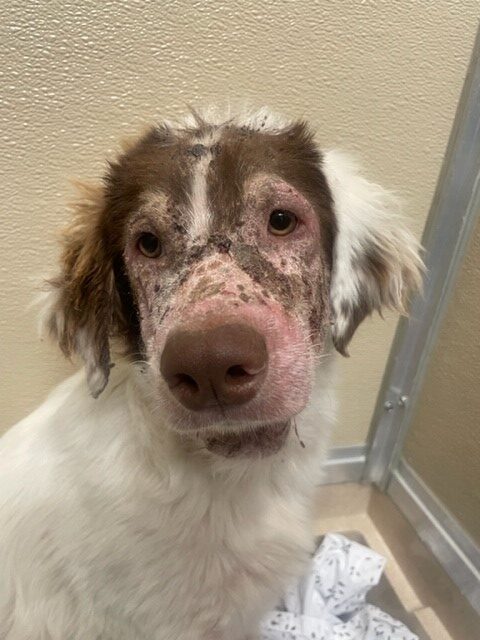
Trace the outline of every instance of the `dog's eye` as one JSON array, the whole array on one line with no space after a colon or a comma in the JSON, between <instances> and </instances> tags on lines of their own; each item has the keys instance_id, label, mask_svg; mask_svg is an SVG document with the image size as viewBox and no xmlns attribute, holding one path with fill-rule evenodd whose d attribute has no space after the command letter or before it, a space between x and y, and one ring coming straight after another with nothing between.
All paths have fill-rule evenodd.
<instances>
[{"instance_id":1,"label":"dog's eye","mask_svg":"<svg viewBox=\"0 0 480 640\"><path fill-rule=\"evenodd\" d=\"M161 244L159 238L153 234L148 232L143 232L139 237L137 242L137 246L140 252L145 256L149 258L154 258L158 257L161 253Z\"/></svg>"},{"instance_id":2,"label":"dog's eye","mask_svg":"<svg viewBox=\"0 0 480 640\"><path fill-rule=\"evenodd\" d=\"M297 225L297 217L292 213L288 211L279 209L274 211L270 214L269 223L269 232L278 236L284 236L293 232Z\"/></svg>"}]
</instances>

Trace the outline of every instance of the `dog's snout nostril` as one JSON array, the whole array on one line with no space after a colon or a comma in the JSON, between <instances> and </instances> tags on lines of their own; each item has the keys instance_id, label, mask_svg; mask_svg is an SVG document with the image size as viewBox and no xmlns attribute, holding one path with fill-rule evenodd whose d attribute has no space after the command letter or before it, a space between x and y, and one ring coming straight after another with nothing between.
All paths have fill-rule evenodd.
<instances>
[{"instance_id":1,"label":"dog's snout nostril","mask_svg":"<svg viewBox=\"0 0 480 640\"><path fill-rule=\"evenodd\" d=\"M226 381L236 382L237 381L247 380L254 377L263 371L264 366L259 367L236 365L232 365L234 366L229 367L226 373Z\"/></svg>"},{"instance_id":2,"label":"dog's snout nostril","mask_svg":"<svg viewBox=\"0 0 480 640\"><path fill-rule=\"evenodd\" d=\"M236 378L244 377L245 376L249 375L245 369L240 365L235 365L230 367L227 371L227 377Z\"/></svg>"},{"instance_id":3,"label":"dog's snout nostril","mask_svg":"<svg viewBox=\"0 0 480 640\"><path fill-rule=\"evenodd\" d=\"M264 338L252 327L242 324L225 324L204 329L177 331L169 335L161 358L160 366L161 372L173 395L187 408L197 410L216 405L226 406L243 404L254 398L262 385L266 375L268 359L267 349Z\"/></svg>"},{"instance_id":4,"label":"dog's snout nostril","mask_svg":"<svg viewBox=\"0 0 480 640\"><path fill-rule=\"evenodd\" d=\"M192 393L195 393L199 391L199 387L197 383L194 378L189 375L185 374L178 374L173 377L171 383L170 388L172 389L181 386L185 389Z\"/></svg>"},{"instance_id":5,"label":"dog's snout nostril","mask_svg":"<svg viewBox=\"0 0 480 640\"><path fill-rule=\"evenodd\" d=\"M240 365L234 365L229 368L226 373L226 382L236 383L241 382L255 374L250 374Z\"/></svg>"}]
</instances>

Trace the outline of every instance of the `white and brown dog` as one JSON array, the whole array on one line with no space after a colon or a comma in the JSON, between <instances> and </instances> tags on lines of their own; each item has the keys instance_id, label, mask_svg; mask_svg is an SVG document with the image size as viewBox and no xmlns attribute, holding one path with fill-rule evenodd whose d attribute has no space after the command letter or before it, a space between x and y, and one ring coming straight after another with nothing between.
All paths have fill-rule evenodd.
<instances>
[{"instance_id":1,"label":"white and brown dog","mask_svg":"<svg viewBox=\"0 0 480 640\"><path fill-rule=\"evenodd\" d=\"M305 122L286 122L263 110L246 116L224 119L194 114L180 124L155 126L112 163L101 186L86 188L65 235L60 275L50 281L45 298L44 324L66 354L80 354L86 368L59 386L38 410L11 429L0 442L0 639L5 640L239 640L255 637L263 614L274 606L288 582L302 572L312 551L311 500L333 416L331 362L334 348L343 353L361 319L384 306L403 311L408 295L420 285L421 264L416 240L401 226L391 195L360 176L354 163L338 152L320 152Z\"/></svg>"}]
</instances>

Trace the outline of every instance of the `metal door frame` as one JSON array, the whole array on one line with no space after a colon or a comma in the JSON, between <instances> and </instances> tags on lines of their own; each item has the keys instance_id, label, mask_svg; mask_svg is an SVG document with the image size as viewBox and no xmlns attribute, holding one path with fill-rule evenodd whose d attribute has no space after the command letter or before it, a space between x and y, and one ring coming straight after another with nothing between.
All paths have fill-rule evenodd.
<instances>
[{"instance_id":1,"label":"metal door frame","mask_svg":"<svg viewBox=\"0 0 480 640\"><path fill-rule=\"evenodd\" d=\"M400 319L370 426L369 447L363 479L385 490L393 469L398 461L431 353L437 339L439 329L474 226L480 210L480 33L479 29L457 110L445 157L422 239L427 270L423 292L413 302L409 319Z\"/></svg>"},{"instance_id":2,"label":"metal door frame","mask_svg":"<svg viewBox=\"0 0 480 640\"><path fill-rule=\"evenodd\" d=\"M480 214L480 32L479 28L441 171L422 239L427 270L423 295L417 297L413 302L409 319L402 318L397 329L371 423L366 460L362 480L376 485L388 494L401 510L476 611L480 614L480 548L462 528L460 524L401 457L403 447L442 321L468 246L472 231Z\"/></svg>"}]
</instances>

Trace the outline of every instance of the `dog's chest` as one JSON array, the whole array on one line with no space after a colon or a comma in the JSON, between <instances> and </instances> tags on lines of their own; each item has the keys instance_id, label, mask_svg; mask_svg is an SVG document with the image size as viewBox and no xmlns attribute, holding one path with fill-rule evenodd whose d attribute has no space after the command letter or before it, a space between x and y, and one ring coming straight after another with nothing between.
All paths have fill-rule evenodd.
<instances>
[{"instance_id":1,"label":"dog's chest","mask_svg":"<svg viewBox=\"0 0 480 640\"><path fill-rule=\"evenodd\" d=\"M307 516L302 507L291 496L287 499L274 490L252 485L224 491L199 483L175 495L175 490L155 503L141 505L137 503L118 530L115 544L105 550L103 568L97 567L95 581L102 581L109 609L121 611L149 637L188 637L188 628L196 629L194 638L210 637L214 630L227 634L233 640L246 634L266 609L274 605L285 584L301 570L308 556L310 540Z\"/></svg>"}]
</instances>

